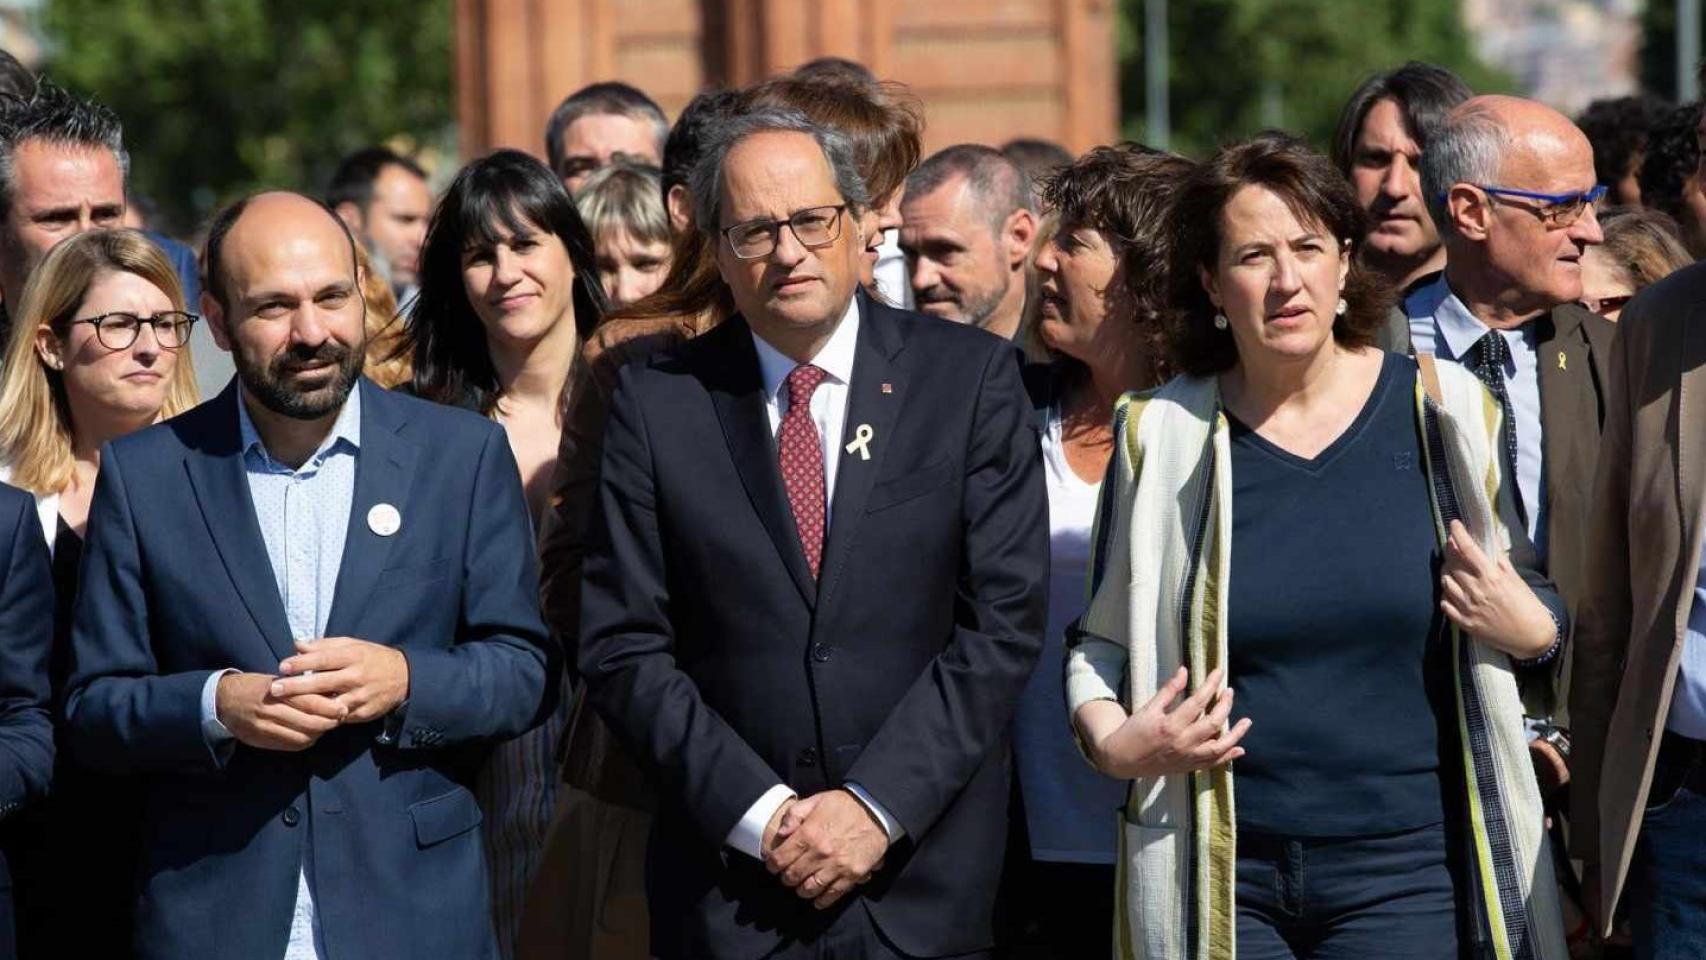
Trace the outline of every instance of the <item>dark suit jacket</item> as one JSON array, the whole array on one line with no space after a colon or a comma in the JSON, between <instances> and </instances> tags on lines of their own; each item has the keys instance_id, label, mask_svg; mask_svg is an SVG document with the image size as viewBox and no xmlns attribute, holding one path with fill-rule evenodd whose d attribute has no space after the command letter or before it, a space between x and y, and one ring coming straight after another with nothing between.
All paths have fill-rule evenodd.
<instances>
[{"instance_id":1,"label":"dark suit jacket","mask_svg":"<svg viewBox=\"0 0 1706 960\"><path fill-rule=\"evenodd\" d=\"M0 540L6 547L0 562L0 820L8 817L30 802L42 799L48 792L54 766L54 739L50 708L49 659L53 641L54 595L48 555L33 497L8 485L0 484ZM4 857L0 857L0 958L16 957L12 880Z\"/></svg>"},{"instance_id":2,"label":"dark suit jacket","mask_svg":"<svg viewBox=\"0 0 1706 960\"><path fill-rule=\"evenodd\" d=\"M304 851L311 842L319 922L333 956L494 958L477 804L469 787L491 741L522 733L549 709L555 672L537 605L537 570L517 468L501 428L478 416L383 391L363 379L362 434L348 534L327 631L399 647L408 659L410 687L399 736L387 737L384 722L340 728L295 755L237 746L224 763L216 759L202 736L199 695L210 672L226 668L273 674L293 643L252 503L239 448L236 387L178 418L114 441L105 451L91 514L75 623L67 710L71 748L90 765L147 776L137 943L142 957L277 960L286 942ZM401 530L385 538L369 529L368 511L387 502L402 514Z\"/></svg>"},{"instance_id":3,"label":"dark suit jacket","mask_svg":"<svg viewBox=\"0 0 1706 960\"><path fill-rule=\"evenodd\" d=\"M857 781L898 821L906 834L871 881L836 909L865 909L892 943L908 954L941 955L986 948L1006 829L1009 719L1041 647L1047 568L1047 512L1038 441L1013 346L981 331L892 309L860 297L861 322L838 473L821 576L812 580L786 502L749 326L738 317L663 356L622 369L613 401L599 490L601 515L592 525L582 602L580 664L592 701L638 758L661 796L647 871L655 953L666 958L759 957L785 939L810 939L831 920L779 884L756 860L722 847L726 835L767 788L782 781L804 796ZM869 461L843 449L862 423L872 427Z\"/></svg>"},{"instance_id":4,"label":"dark suit jacket","mask_svg":"<svg viewBox=\"0 0 1706 960\"><path fill-rule=\"evenodd\" d=\"M1616 325L1572 302L1557 307L1538 320L1537 340L1547 507L1547 556L1543 571L1555 585L1573 616L1585 587L1586 536L1601 429L1605 416L1607 380ZM1562 725L1568 726L1567 703L1571 657L1563 656L1556 661L1559 674L1550 705L1554 718ZM1405 326L1402 343L1406 353L1414 351Z\"/></svg>"},{"instance_id":5,"label":"dark suit jacket","mask_svg":"<svg viewBox=\"0 0 1706 960\"><path fill-rule=\"evenodd\" d=\"M0 820L47 794L54 762L54 742L50 705L49 658L52 645L54 618L54 594L48 553L32 496L7 484L0 484L0 533L7 550L0 562L0 759Z\"/></svg>"}]
</instances>

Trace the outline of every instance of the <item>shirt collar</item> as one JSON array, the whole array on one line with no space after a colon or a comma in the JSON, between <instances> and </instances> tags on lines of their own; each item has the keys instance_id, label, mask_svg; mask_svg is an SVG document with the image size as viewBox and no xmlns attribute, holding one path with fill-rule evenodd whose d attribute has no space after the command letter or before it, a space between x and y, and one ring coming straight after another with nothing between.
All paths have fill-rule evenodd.
<instances>
[{"instance_id":1,"label":"shirt collar","mask_svg":"<svg viewBox=\"0 0 1706 960\"><path fill-rule=\"evenodd\" d=\"M844 385L850 383L856 350L859 321L858 297L854 297L830 338L809 362L823 370L830 379ZM777 349L753 331L751 335L758 357L764 388L770 397L778 396L788 375L800 364Z\"/></svg>"},{"instance_id":2,"label":"shirt collar","mask_svg":"<svg viewBox=\"0 0 1706 960\"><path fill-rule=\"evenodd\" d=\"M1434 313L1437 329L1452 358L1468 357L1489 330L1446 285L1443 275L1438 283L1444 288L1444 295Z\"/></svg>"},{"instance_id":3,"label":"shirt collar","mask_svg":"<svg viewBox=\"0 0 1706 960\"><path fill-rule=\"evenodd\" d=\"M311 463L323 457L340 442L346 444L353 450L360 450L362 382L358 381L346 399L338 417L330 430L308 462ZM264 442L255 427L243 398L243 389L234 390L238 409L241 450L245 456L252 452L257 453L269 463L276 463L266 448Z\"/></svg>"},{"instance_id":4,"label":"shirt collar","mask_svg":"<svg viewBox=\"0 0 1706 960\"><path fill-rule=\"evenodd\" d=\"M1415 294L1422 305L1432 301L1435 305L1432 312L1439 335L1449 352L1447 359L1471 358L1477 344L1491 329L1475 316L1450 288L1443 273L1437 283ZM1499 331L1508 342L1519 341L1532 346L1537 335L1535 325L1531 320L1514 329Z\"/></svg>"}]
</instances>

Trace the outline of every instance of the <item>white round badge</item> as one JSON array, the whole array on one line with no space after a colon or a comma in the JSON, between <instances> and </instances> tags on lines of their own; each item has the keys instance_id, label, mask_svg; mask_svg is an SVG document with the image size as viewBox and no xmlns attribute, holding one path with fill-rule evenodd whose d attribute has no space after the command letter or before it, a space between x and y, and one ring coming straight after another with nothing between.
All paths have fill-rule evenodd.
<instances>
[{"instance_id":1,"label":"white round badge","mask_svg":"<svg viewBox=\"0 0 1706 960\"><path fill-rule=\"evenodd\" d=\"M367 514L367 523L372 532L382 537L388 537L394 534L401 528L401 517L397 508L387 503L379 503L372 507Z\"/></svg>"}]
</instances>

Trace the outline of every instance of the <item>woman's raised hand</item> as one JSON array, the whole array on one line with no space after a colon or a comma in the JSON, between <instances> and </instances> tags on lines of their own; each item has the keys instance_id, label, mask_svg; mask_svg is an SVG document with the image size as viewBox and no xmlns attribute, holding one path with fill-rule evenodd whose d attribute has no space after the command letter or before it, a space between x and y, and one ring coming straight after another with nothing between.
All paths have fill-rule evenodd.
<instances>
[{"instance_id":1,"label":"woman's raised hand","mask_svg":"<svg viewBox=\"0 0 1706 960\"><path fill-rule=\"evenodd\" d=\"M1545 654L1556 639L1557 626L1548 610L1503 554L1490 556L1479 547L1461 522L1453 520L1450 527L1441 574L1441 609L1453 623L1482 641L1518 659L1531 659Z\"/></svg>"}]
</instances>

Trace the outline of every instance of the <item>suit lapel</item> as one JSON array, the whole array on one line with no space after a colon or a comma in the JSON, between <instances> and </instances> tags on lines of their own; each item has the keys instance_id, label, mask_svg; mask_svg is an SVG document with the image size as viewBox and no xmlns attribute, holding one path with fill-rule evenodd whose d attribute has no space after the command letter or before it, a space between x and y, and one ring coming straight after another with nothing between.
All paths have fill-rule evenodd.
<instances>
[{"instance_id":1,"label":"suit lapel","mask_svg":"<svg viewBox=\"0 0 1706 960\"><path fill-rule=\"evenodd\" d=\"M406 434L407 421L393 398L363 378L358 388L364 391L362 399L360 449L357 455L355 485L343 554L326 630L327 636L355 636L360 613L376 587L380 573L386 567L393 543L401 533L381 537L368 522L369 511L382 503L395 507L405 528L415 520L408 509L409 481L419 448Z\"/></svg>"},{"instance_id":2,"label":"suit lapel","mask_svg":"<svg viewBox=\"0 0 1706 960\"><path fill-rule=\"evenodd\" d=\"M703 337L707 342L707 385L732 459L749 499L807 605L816 603L817 585L806 563L782 483L775 440L769 422L762 378L748 326L742 318L734 317Z\"/></svg>"},{"instance_id":3,"label":"suit lapel","mask_svg":"<svg viewBox=\"0 0 1706 960\"><path fill-rule=\"evenodd\" d=\"M876 476L880 475L887 450L891 447L896 416L904 400L906 384L895 359L904 344L900 329L889 311L872 303L862 292L857 296L861 315L843 437L830 451L839 461L820 582L820 608L830 600L859 532L860 522ZM870 439L861 447L868 455L847 448L864 432Z\"/></svg>"},{"instance_id":4,"label":"suit lapel","mask_svg":"<svg viewBox=\"0 0 1706 960\"><path fill-rule=\"evenodd\" d=\"M245 606L273 654L282 659L295 653L287 618L256 515L241 450L237 406L237 388L235 380L214 402L220 410L215 430L218 439L206 448L190 450L185 461L190 482L204 521L224 565Z\"/></svg>"},{"instance_id":5,"label":"suit lapel","mask_svg":"<svg viewBox=\"0 0 1706 960\"><path fill-rule=\"evenodd\" d=\"M1581 331L1579 320L1556 308L1540 320L1536 344L1541 411L1543 455L1549 487L1567 475L1564 466L1573 462L1581 448L1583 430L1593 430L1595 424L1581 423L1582 391L1592 389L1587 345Z\"/></svg>"},{"instance_id":6,"label":"suit lapel","mask_svg":"<svg viewBox=\"0 0 1706 960\"><path fill-rule=\"evenodd\" d=\"M1677 459L1678 502L1684 536L1683 541L1693 552L1684 556L1698 557L1701 549L1700 528L1703 508L1706 504L1706 446L1702 442L1702 424L1706 424L1706 314L1706 305L1696 304L1686 321L1675 325L1680 334L1680 343L1675 344L1679 365L1678 412L1671 424ZM1679 623L1687 614L1679 614Z\"/></svg>"}]
</instances>

